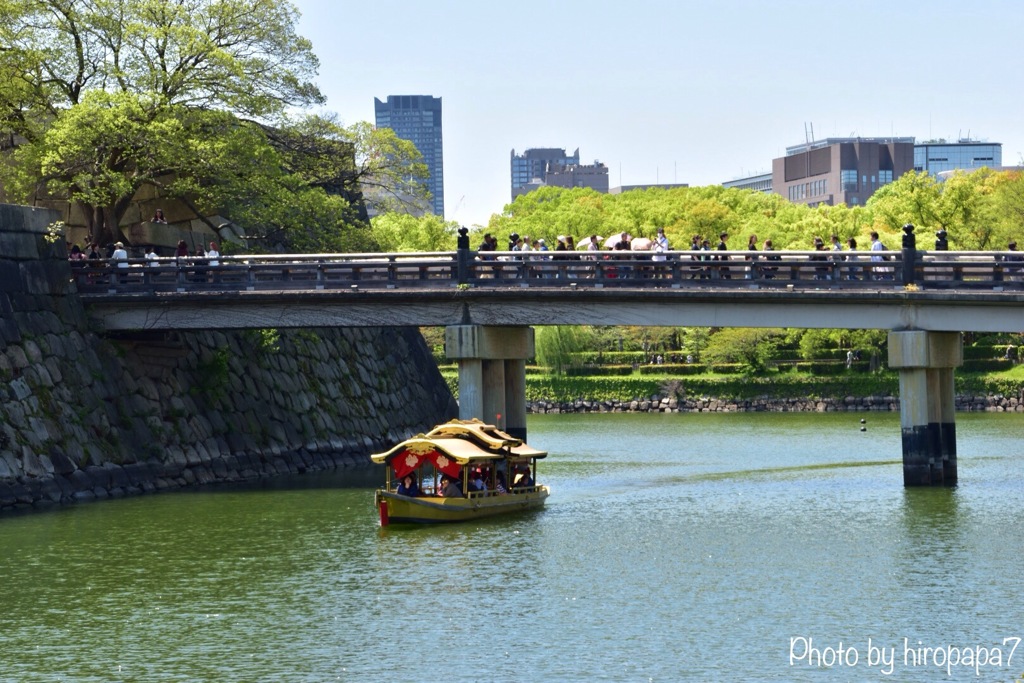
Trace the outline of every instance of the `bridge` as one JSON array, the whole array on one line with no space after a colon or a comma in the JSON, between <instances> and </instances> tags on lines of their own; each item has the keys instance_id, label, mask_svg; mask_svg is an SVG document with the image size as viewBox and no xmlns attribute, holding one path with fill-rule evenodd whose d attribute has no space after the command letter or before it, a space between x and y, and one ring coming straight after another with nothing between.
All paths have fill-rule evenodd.
<instances>
[{"instance_id":1,"label":"bridge","mask_svg":"<svg viewBox=\"0 0 1024 683\"><path fill-rule=\"evenodd\" d=\"M889 366L899 371L905 485L952 485L957 483L953 372L962 364L961 331L1024 332L1024 263L1016 252L926 252L910 248L889 252L737 252L675 251L658 258L648 252L475 252L463 247L455 252L221 257L215 264L197 258L88 263L71 271L90 316L107 331L365 326L446 326L446 353L459 363L460 418L482 417L517 436L526 437L525 362L534 355L532 325L722 326L869 329L889 329Z\"/></svg>"}]
</instances>

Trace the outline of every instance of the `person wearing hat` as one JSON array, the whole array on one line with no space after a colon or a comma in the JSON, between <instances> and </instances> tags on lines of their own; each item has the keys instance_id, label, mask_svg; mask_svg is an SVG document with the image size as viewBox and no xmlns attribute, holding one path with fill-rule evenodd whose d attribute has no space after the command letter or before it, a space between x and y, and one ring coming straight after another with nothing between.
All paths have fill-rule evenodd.
<instances>
[{"instance_id":1,"label":"person wearing hat","mask_svg":"<svg viewBox=\"0 0 1024 683\"><path fill-rule=\"evenodd\" d=\"M119 241L114 244L115 248L111 256L111 259L117 262L117 266L123 268L128 268L128 254L123 243Z\"/></svg>"},{"instance_id":2,"label":"person wearing hat","mask_svg":"<svg viewBox=\"0 0 1024 683\"><path fill-rule=\"evenodd\" d=\"M111 261L118 268L121 275L115 275L114 277L119 283L123 283L125 279L124 274L128 271L124 270L129 267L128 259L128 255L123 243L119 241L114 244L114 250L111 255Z\"/></svg>"}]
</instances>

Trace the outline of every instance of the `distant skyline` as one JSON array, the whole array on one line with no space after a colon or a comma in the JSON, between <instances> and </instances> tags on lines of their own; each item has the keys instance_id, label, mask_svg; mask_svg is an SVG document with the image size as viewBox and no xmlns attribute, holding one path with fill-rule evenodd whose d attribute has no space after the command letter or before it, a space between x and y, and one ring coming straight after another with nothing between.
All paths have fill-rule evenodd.
<instances>
[{"instance_id":1,"label":"distant skyline","mask_svg":"<svg viewBox=\"0 0 1024 683\"><path fill-rule=\"evenodd\" d=\"M429 3L395 0L361 3L298 0L300 34L310 39L321 64L318 84L328 100L325 109L336 113L345 125L374 120L374 100L391 94L430 95L444 100L445 217L464 225L485 224L509 202L510 151L537 147L580 148L580 163L605 162L611 186L662 183L713 184L771 169L771 160L802 141L812 124L816 138L855 136L912 136L918 139L968 137L1002 143L1004 165L1020 164L1024 153L1024 94L1018 80L1024 58L1017 44L1024 33L1024 4L1007 0L897 2L875 0L838 4L805 1L703 0L692 2L641 0L627 5L600 0L553 3L523 0L512 5L439 0Z\"/></svg>"}]
</instances>

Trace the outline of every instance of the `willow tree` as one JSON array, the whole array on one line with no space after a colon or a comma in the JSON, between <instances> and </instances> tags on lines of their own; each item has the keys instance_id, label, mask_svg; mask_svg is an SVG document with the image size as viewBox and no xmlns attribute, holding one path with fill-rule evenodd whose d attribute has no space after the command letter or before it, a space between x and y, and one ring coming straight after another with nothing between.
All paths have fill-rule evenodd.
<instances>
[{"instance_id":1,"label":"willow tree","mask_svg":"<svg viewBox=\"0 0 1024 683\"><path fill-rule=\"evenodd\" d=\"M309 41L296 34L297 11L291 3L275 0L0 0L0 126L10 144L18 148L14 162L2 165L7 196L32 195L36 189L63 193L82 209L94 239L109 240L114 234L133 194L143 186L171 176L184 185L200 185L195 166L197 152L235 145L240 125L270 125L287 110L322 103L323 97L311 80L319 67ZM271 154L265 144L250 148L247 157ZM205 117L209 113L230 115L233 122L225 128L223 119ZM199 167L208 172L212 161L225 161L229 173L232 162L220 156ZM259 134L248 133L251 143L264 142ZM228 142L217 142L221 132L228 136Z\"/></svg>"},{"instance_id":2,"label":"willow tree","mask_svg":"<svg viewBox=\"0 0 1024 683\"><path fill-rule=\"evenodd\" d=\"M556 374L565 374L567 369L574 364L573 355L587 349L588 343L588 335L586 329L576 326L549 326L538 328L536 332L535 345L536 360L539 364L547 366Z\"/></svg>"}]
</instances>

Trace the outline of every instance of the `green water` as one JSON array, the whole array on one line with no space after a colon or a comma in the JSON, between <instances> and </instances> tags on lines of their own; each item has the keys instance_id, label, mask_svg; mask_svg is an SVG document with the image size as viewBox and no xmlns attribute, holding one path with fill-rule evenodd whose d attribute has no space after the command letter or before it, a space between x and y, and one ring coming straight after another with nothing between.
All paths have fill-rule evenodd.
<instances>
[{"instance_id":1,"label":"green water","mask_svg":"<svg viewBox=\"0 0 1024 683\"><path fill-rule=\"evenodd\" d=\"M544 512L463 525L380 530L372 505L375 471L300 478L273 488L208 491L102 502L37 514L0 518L0 681L407 681L1012 680L1024 672L1024 645L1007 662L1013 638L1024 637L1024 439L1024 415L958 415L960 487L903 490L898 415L852 414L530 416L530 443L552 453L540 472L553 493ZM926 647L1001 656L1000 664L947 666L905 658ZM824 652L841 644L859 655L856 664L826 667L790 659L803 645L802 637ZM868 639L883 654L894 647L891 675L883 663L869 664Z\"/></svg>"}]
</instances>

